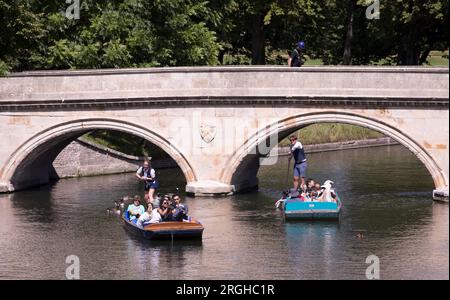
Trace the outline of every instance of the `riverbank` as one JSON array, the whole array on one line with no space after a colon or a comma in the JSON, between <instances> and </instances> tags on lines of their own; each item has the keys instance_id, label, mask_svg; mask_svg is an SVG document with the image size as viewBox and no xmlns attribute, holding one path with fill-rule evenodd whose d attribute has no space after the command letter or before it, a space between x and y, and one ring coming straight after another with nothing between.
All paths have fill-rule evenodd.
<instances>
[{"instance_id":1,"label":"riverbank","mask_svg":"<svg viewBox=\"0 0 450 300\"><path fill-rule=\"evenodd\" d=\"M129 155L105 146L99 145L83 138L79 138L67 146L56 158L53 163L54 173L53 171L52 179L68 178L93 176L135 172L146 157ZM174 168L178 166L175 161L169 157L169 158L152 159L152 166L156 169Z\"/></svg>"},{"instance_id":2,"label":"riverbank","mask_svg":"<svg viewBox=\"0 0 450 300\"><path fill-rule=\"evenodd\" d=\"M312 153L323 152L345 150L363 148L384 146L397 145L400 143L389 137L383 137L381 138L362 140L346 141L342 142L330 143L317 144L309 145L304 145L305 153ZM288 155L290 151L290 147L278 147L278 155Z\"/></svg>"},{"instance_id":3,"label":"riverbank","mask_svg":"<svg viewBox=\"0 0 450 300\"><path fill-rule=\"evenodd\" d=\"M303 128L295 133L299 138L303 145L310 145L314 148L314 145L321 144L345 142L351 143L355 141L376 139L385 137L380 133L360 126L338 123L323 123L319 124L313 124ZM136 157L143 157L152 156L154 160L171 158L166 153L156 146L141 138L121 132L102 130L96 130L82 137L85 141L129 155ZM286 138L279 142L279 147L289 146L289 140Z\"/></svg>"},{"instance_id":4,"label":"riverbank","mask_svg":"<svg viewBox=\"0 0 450 300\"><path fill-rule=\"evenodd\" d=\"M53 163L54 171L52 175L52 179L95 176L104 175L135 172L142 163L145 157L139 156L128 155L108 147L96 144L84 138L79 138L67 146L58 156ZM335 151L352 149L395 145L399 143L388 137L373 139L348 141L333 143L329 143L310 145L305 145L305 151L309 153ZM174 168L178 167L176 162L171 158L163 158L151 159L152 165L155 169L161 169ZM278 155L287 155L289 152L289 147L278 147Z\"/></svg>"},{"instance_id":5,"label":"riverbank","mask_svg":"<svg viewBox=\"0 0 450 300\"><path fill-rule=\"evenodd\" d=\"M338 123L320 123L310 125L301 129L294 134L299 138L303 145L314 145L332 143L347 142L376 139L385 137L384 135L376 131L363 127L354 125ZM280 147L289 146L289 138L287 137L279 142Z\"/></svg>"}]
</instances>

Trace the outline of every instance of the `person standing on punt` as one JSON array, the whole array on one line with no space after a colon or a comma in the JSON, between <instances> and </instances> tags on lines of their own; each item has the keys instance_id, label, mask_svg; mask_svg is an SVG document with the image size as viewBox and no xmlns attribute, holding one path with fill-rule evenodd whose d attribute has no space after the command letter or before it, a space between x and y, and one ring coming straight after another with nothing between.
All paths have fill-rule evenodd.
<instances>
[{"instance_id":1,"label":"person standing on punt","mask_svg":"<svg viewBox=\"0 0 450 300\"><path fill-rule=\"evenodd\" d=\"M143 165L138 169L136 173L136 177L140 180L144 181L145 185L144 187L145 193L145 199L148 203L152 203L153 205L154 200L153 196L155 192L155 190L159 187L158 183L156 179L156 174L155 169L151 168L150 161L146 159L145 161L144 159Z\"/></svg>"},{"instance_id":2,"label":"person standing on punt","mask_svg":"<svg viewBox=\"0 0 450 300\"><path fill-rule=\"evenodd\" d=\"M307 161L305 152L303 146L296 136L292 135L290 138L291 145L289 161L293 158L295 162L293 171L294 175L293 180L293 186L296 191L299 187L299 180L301 177L301 184L302 188L305 184L305 181L307 165Z\"/></svg>"}]
</instances>

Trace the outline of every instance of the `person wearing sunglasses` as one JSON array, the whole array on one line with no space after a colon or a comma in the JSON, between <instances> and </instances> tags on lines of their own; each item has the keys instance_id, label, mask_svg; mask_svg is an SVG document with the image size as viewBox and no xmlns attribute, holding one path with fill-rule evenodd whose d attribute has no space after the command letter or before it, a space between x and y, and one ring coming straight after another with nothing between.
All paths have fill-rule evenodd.
<instances>
[{"instance_id":1,"label":"person wearing sunglasses","mask_svg":"<svg viewBox=\"0 0 450 300\"><path fill-rule=\"evenodd\" d=\"M160 206L157 210L161 217L163 222L168 221L172 221L172 210L170 198L168 196L164 196L163 201L162 201Z\"/></svg>"}]
</instances>

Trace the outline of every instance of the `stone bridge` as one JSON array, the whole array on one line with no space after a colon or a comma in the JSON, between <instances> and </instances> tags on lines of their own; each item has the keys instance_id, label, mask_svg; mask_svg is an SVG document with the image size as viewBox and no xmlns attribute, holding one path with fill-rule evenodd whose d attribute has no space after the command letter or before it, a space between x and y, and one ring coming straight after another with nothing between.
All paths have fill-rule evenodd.
<instances>
[{"instance_id":1,"label":"stone bridge","mask_svg":"<svg viewBox=\"0 0 450 300\"><path fill-rule=\"evenodd\" d=\"M372 129L391 137L413 152L428 170L434 182L436 195L448 195L449 155L449 68L399 67L305 67L298 69L282 67L185 67L179 68L127 69L72 71L46 71L14 73L0 79L0 192L10 192L47 183L51 177L53 160L71 141L93 130L99 129L118 130L146 139L164 150L178 163L187 180L186 192L195 195L226 194L257 188L257 172L261 163L270 163L271 159L260 158L276 152L278 141L303 127L314 123L337 122L358 125Z\"/></svg>"}]
</instances>

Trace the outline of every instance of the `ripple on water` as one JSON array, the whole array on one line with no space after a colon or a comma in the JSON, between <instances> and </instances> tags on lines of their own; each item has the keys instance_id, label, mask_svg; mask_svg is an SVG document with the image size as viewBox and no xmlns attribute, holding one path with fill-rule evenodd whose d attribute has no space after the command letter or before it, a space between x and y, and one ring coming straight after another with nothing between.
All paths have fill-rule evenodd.
<instances>
[{"instance_id":1,"label":"ripple on water","mask_svg":"<svg viewBox=\"0 0 450 300\"><path fill-rule=\"evenodd\" d=\"M132 174L62 180L50 186L0 197L0 278L38 278L61 279L65 277L66 255L78 255L81 263L81 277L87 279L365 279L366 257L371 254L379 256L381 264L381 277L387 279L448 279L448 204L432 203L430 195L434 185L428 173L415 157L402 147L350 150L343 153L322 153L309 156L308 175L320 181L330 178L334 180L344 205L340 222L285 222L273 205L285 187L287 161L281 158L276 165L262 167L259 172L260 188L258 192L219 198L185 198L191 212L206 227L202 242L165 242L143 241L125 230L119 217L106 215L106 209L123 196L137 194L141 187ZM184 185L184 179L179 170L158 170L158 176L164 181L162 193Z\"/></svg>"}]
</instances>

